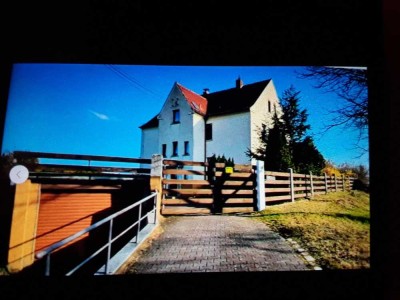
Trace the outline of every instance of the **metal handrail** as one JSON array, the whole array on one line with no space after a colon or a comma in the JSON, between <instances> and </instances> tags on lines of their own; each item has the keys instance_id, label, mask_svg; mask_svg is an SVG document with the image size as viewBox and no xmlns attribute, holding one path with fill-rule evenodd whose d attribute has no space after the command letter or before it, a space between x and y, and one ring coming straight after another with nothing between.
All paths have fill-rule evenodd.
<instances>
[{"instance_id":1,"label":"metal handrail","mask_svg":"<svg viewBox=\"0 0 400 300\"><path fill-rule=\"evenodd\" d=\"M147 217L150 213L154 213L154 224L156 224L156 202L157 192L155 192L137 202L105 218L86 228L79 231L74 234L67 237L60 241L53 244L40 252L36 253L35 257L38 259L42 259L43 257L47 256L46 261L46 268L45 275L48 276L50 275L50 255L56 250L70 242L91 231L108 222L110 222L108 238L108 242L81 263L65 275L69 276L90 260L106 248L108 248L107 261L105 266L106 270L105 272L107 273L107 269L110 258L111 244L136 225L138 224L138 231L136 237L136 242L138 242L138 237L140 230L140 221ZM134 208L139 206L139 217L137 221L131 225L117 236L112 239L112 230L113 220L117 217ZM141 216L142 209L142 204L152 198L154 198L154 205L153 209L148 212L143 216Z\"/></svg>"}]
</instances>

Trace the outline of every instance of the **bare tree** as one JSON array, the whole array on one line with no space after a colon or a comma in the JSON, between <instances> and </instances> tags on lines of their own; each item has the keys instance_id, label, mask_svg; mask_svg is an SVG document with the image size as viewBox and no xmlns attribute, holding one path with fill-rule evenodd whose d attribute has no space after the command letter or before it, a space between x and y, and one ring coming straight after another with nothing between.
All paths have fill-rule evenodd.
<instances>
[{"instance_id":1,"label":"bare tree","mask_svg":"<svg viewBox=\"0 0 400 300\"><path fill-rule=\"evenodd\" d=\"M336 67L314 66L306 67L304 71L298 73L299 78L304 79L310 79L316 82L314 87L329 93L334 93L343 101L337 105L339 107L329 112L333 115L330 124L326 125L326 131L334 127L343 126L359 130L359 138L356 145L363 139L367 138L368 124L368 89L367 72L366 68ZM364 149L358 146L362 150L362 154L368 151L368 149Z\"/></svg>"}]
</instances>

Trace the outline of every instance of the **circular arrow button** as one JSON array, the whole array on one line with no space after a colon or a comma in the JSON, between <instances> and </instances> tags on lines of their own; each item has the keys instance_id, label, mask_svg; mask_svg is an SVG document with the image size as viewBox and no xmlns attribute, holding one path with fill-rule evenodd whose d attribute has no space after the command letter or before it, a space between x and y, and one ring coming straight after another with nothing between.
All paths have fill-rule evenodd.
<instances>
[{"instance_id":1,"label":"circular arrow button","mask_svg":"<svg viewBox=\"0 0 400 300\"><path fill-rule=\"evenodd\" d=\"M11 169L9 174L10 180L14 183L19 184L23 183L28 179L29 175L29 171L25 166L21 165L16 165L18 166L15 166Z\"/></svg>"}]
</instances>

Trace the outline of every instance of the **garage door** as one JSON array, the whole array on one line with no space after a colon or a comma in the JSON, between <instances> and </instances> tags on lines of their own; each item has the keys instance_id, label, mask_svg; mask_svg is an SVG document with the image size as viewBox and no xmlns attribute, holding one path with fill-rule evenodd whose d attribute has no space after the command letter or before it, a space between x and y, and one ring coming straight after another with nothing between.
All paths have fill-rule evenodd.
<instances>
[{"instance_id":1,"label":"garage door","mask_svg":"<svg viewBox=\"0 0 400 300\"><path fill-rule=\"evenodd\" d=\"M35 251L41 251L52 244L61 240L89 226L98 221L106 216L105 214L111 206L111 193L102 193L96 192L80 192L68 193L42 192L40 203L36 237ZM88 235L86 234L79 239L83 239Z\"/></svg>"}]
</instances>

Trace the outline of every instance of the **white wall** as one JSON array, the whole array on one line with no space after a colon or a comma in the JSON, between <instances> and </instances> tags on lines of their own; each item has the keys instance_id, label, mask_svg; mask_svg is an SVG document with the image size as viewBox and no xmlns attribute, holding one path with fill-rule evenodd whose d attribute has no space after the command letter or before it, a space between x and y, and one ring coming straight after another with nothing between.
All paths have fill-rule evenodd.
<instances>
[{"instance_id":1,"label":"white wall","mask_svg":"<svg viewBox=\"0 0 400 300\"><path fill-rule=\"evenodd\" d=\"M246 164L250 163L250 159L246 156L245 152L250 146L250 112L243 112L245 113L231 114L233 115L210 117L207 121L207 123L211 123L213 132L212 140L206 142L207 158L215 154L216 156L223 155L228 159L229 157L234 158L234 162L238 164Z\"/></svg>"},{"instance_id":2,"label":"white wall","mask_svg":"<svg viewBox=\"0 0 400 300\"><path fill-rule=\"evenodd\" d=\"M177 87L174 85L159 115L159 135L158 139L160 150L162 149L162 144L167 144L167 153L166 158L180 160L192 160L193 156L193 113L189 105ZM180 109L180 123L177 124L173 124L173 109ZM178 156L172 156L173 145L173 141L178 141ZM184 141L189 141L190 155L184 155ZM172 107L175 102L179 105Z\"/></svg>"},{"instance_id":3,"label":"white wall","mask_svg":"<svg viewBox=\"0 0 400 300\"><path fill-rule=\"evenodd\" d=\"M201 115L195 114L193 116L193 145L191 145L191 150L193 153L193 160L196 161L204 161L205 159L205 124L204 119Z\"/></svg>"},{"instance_id":4,"label":"white wall","mask_svg":"<svg viewBox=\"0 0 400 300\"><path fill-rule=\"evenodd\" d=\"M275 104L278 116L282 115L282 111L276 91L272 79L262 93L259 98L253 105L250 109L251 127L251 148L253 151L260 145L259 134L262 128L262 124L266 124L270 128L273 124L274 106ZM268 100L271 104L271 112L268 112Z\"/></svg>"}]
</instances>

